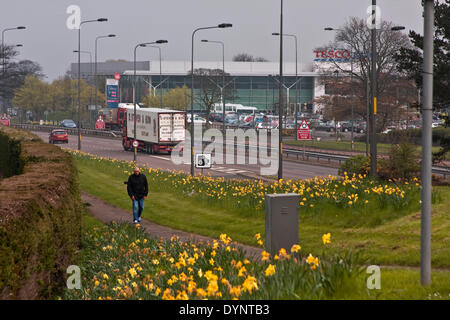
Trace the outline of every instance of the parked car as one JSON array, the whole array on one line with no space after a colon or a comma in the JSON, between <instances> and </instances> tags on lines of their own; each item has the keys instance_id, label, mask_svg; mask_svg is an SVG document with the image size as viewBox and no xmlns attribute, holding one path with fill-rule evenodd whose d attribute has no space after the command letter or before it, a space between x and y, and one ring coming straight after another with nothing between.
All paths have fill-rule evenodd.
<instances>
[{"instance_id":1,"label":"parked car","mask_svg":"<svg viewBox=\"0 0 450 320\"><path fill-rule=\"evenodd\" d=\"M194 124L206 124L206 119L200 116L201 115L194 114ZM190 123L191 121L191 114L188 113L187 116L187 120L186 118L187 123ZM209 121L207 121L211 124L213 122Z\"/></svg>"},{"instance_id":2,"label":"parked car","mask_svg":"<svg viewBox=\"0 0 450 320\"><path fill-rule=\"evenodd\" d=\"M66 130L59 129L56 129L52 130L49 136L49 142L50 144L61 143L68 143L68 134Z\"/></svg>"},{"instance_id":3,"label":"parked car","mask_svg":"<svg viewBox=\"0 0 450 320\"><path fill-rule=\"evenodd\" d=\"M211 112L209 118L210 121L222 122L223 120L223 114L220 112Z\"/></svg>"},{"instance_id":4,"label":"parked car","mask_svg":"<svg viewBox=\"0 0 450 320\"><path fill-rule=\"evenodd\" d=\"M62 121L60 125L63 127L70 128L77 128L77 127L76 123L72 120L68 119L66 119Z\"/></svg>"},{"instance_id":5,"label":"parked car","mask_svg":"<svg viewBox=\"0 0 450 320\"><path fill-rule=\"evenodd\" d=\"M366 127L366 122L362 122L358 123L355 123L354 126L354 132L361 133L362 133L366 132L367 126Z\"/></svg>"},{"instance_id":6,"label":"parked car","mask_svg":"<svg viewBox=\"0 0 450 320\"><path fill-rule=\"evenodd\" d=\"M340 123L340 128L341 132L350 132L352 128L352 123L349 121L345 121Z\"/></svg>"},{"instance_id":7,"label":"parked car","mask_svg":"<svg viewBox=\"0 0 450 320\"><path fill-rule=\"evenodd\" d=\"M239 124L239 118L237 114L227 114L225 117L225 124L231 126L238 126Z\"/></svg>"}]
</instances>

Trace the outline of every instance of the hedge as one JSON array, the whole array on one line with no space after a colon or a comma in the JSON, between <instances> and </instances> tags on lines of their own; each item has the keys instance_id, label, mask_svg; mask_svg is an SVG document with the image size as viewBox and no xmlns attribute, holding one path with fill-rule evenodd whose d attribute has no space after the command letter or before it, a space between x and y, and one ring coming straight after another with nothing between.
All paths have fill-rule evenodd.
<instances>
[{"instance_id":1,"label":"hedge","mask_svg":"<svg viewBox=\"0 0 450 320\"><path fill-rule=\"evenodd\" d=\"M0 299L50 299L60 292L65 282L67 267L75 262L81 239L81 214L83 207L79 194L77 172L71 156L57 147L45 143L35 135L0 125L0 171L3 175L0 185Z\"/></svg>"}]
</instances>

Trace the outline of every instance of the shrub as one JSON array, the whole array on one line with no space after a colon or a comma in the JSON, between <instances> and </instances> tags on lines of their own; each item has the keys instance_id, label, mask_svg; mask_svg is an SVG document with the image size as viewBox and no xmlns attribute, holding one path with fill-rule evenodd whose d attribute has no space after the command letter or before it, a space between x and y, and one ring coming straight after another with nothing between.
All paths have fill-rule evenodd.
<instances>
[{"instance_id":1,"label":"shrub","mask_svg":"<svg viewBox=\"0 0 450 320\"><path fill-rule=\"evenodd\" d=\"M341 166L338 171L339 176L340 175L344 175L345 171L348 175L359 174L363 174L361 175L367 174L370 170L370 161L369 157L359 155L354 157L353 157L346 160Z\"/></svg>"},{"instance_id":2,"label":"shrub","mask_svg":"<svg viewBox=\"0 0 450 320\"><path fill-rule=\"evenodd\" d=\"M386 179L396 178L409 179L419 175L420 171L420 166L417 160L418 155L415 146L407 143L402 143L400 144L392 145L389 151L389 158L385 160L381 158L378 162L377 168L379 177Z\"/></svg>"}]
</instances>

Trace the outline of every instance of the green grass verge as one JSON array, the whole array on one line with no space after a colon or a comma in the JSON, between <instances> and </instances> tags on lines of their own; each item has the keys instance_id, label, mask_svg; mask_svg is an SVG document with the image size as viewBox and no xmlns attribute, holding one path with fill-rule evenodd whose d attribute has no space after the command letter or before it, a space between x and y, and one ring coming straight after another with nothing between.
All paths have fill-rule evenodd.
<instances>
[{"instance_id":1,"label":"green grass verge","mask_svg":"<svg viewBox=\"0 0 450 320\"><path fill-rule=\"evenodd\" d=\"M329 232L333 235L330 250L340 253L343 249L352 248L360 250L362 258L370 264L416 266L420 265L420 213L416 209L394 220L387 221L380 225L348 228L339 225L327 223L326 216L322 222L306 218L300 214L299 238L303 249L309 252L314 252L322 246L320 238L322 234ZM215 238L221 233L226 233L238 242L255 245L254 234L259 233L264 234L264 228L265 224L263 215L245 215L235 210L228 210L199 204L197 200L182 196L176 197L172 193L161 191L151 192L142 217L159 224ZM123 176L113 174L111 170L101 171L95 164L89 165L85 162L76 160L79 170L81 189L112 204L127 210L131 210L131 204L126 192L126 187L123 183ZM450 267L450 200L450 187L438 187L433 190L440 192L443 201L433 206L432 230L433 234L432 245L432 261L433 267Z\"/></svg>"}]
</instances>

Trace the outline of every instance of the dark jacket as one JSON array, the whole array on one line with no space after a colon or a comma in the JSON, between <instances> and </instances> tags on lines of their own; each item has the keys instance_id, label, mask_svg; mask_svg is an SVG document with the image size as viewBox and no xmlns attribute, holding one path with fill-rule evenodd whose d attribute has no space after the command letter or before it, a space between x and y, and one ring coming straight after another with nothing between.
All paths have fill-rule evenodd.
<instances>
[{"instance_id":1,"label":"dark jacket","mask_svg":"<svg viewBox=\"0 0 450 320\"><path fill-rule=\"evenodd\" d=\"M140 173L139 175L132 174L129 178L127 184L127 188L128 194L130 198L133 196L138 200L142 199L145 195L146 198L148 194L148 185L147 180L144 174Z\"/></svg>"}]
</instances>

